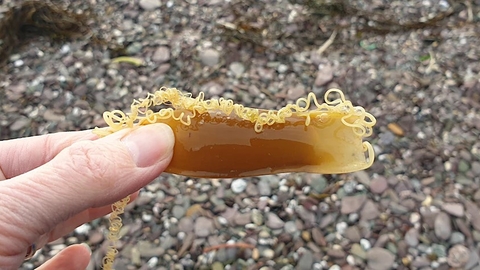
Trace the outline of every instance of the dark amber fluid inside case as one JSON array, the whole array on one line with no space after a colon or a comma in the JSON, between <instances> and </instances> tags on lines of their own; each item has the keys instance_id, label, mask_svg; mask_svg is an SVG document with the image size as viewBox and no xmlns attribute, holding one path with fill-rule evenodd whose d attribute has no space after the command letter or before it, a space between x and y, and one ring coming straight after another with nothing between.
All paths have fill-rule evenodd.
<instances>
[{"instance_id":1,"label":"dark amber fluid inside case","mask_svg":"<svg viewBox=\"0 0 480 270\"><path fill-rule=\"evenodd\" d=\"M209 112L193 117L190 125L186 125L177 120L171 118L157 121L167 124L173 129L176 141L173 158L166 172L194 177L213 178L229 178L253 176L286 172L304 172L330 174L351 172L367 168L370 164L366 161L365 150L362 145L362 138L353 132L352 128L344 125L341 120L341 113L330 113L319 120L314 117L321 112L312 112L310 125L306 126L305 117L295 116L287 118L285 123L276 123L270 126L264 124L262 132L255 132L253 123L234 116L230 117L218 112ZM182 109L175 112L181 114Z\"/></svg>"}]
</instances>

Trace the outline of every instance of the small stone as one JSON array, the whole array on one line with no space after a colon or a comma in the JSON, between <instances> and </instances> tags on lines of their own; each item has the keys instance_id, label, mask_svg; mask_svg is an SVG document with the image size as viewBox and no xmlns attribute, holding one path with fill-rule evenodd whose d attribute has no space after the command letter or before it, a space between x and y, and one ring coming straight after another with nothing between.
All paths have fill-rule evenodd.
<instances>
[{"instance_id":1,"label":"small stone","mask_svg":"<svg viewBox=\"0 0 480 270\"><path fill-rule=\"evenodd\" d=\"M348 226L346 222L338 222L335 227L336 228L336 232L342 235L344 234L346 229L347 229L347 225Z\"/></svg>"},{"instance_id":2,"label":"small stone","mask_svg":"<svg viewBox=\"0 0 480 270\"><path fill-rule=\"evenodd\" d=\"M267 219L266 224L269 228L274 229L279 229L284 227L285 223L284 221L279 218L276 214L269 212L267 215Z\"/></svg>"},{"instance_id":3,"label":"small stone","mask_svg":"<svg viewBox=\"0 0 480 270\"><path fill-rule=\"evenodd\" d=\"M250 197L254 197L258 196L259 192L257 186L251 182L247 184L246 192Z\"/></svg>"},{"instance_id":4,"label":"small stone","mask_svg":"<svg viewBox=\"0 0 480 270\"><path fill-rule=\"evenodd\" d=\"M257 209L253 209L252 212L251 219L252 221L255 225L260 226L263 224L263 216L259 210Z\"/></svg>"},{"instance_id":5,"label":"small stone","mask_svg":"<svg viewBox=\"0 0 480 270\"><path fill-rule=\"evenodd\" d=\"M333 80L333 69L331 65L329 64L320 64L319 67L316 78L314 83L316 87L320 87L325 85Z\"/></svg>"},{"instance_id":6,"label":"small stone","mask_svg":"<svg viewBox=\"0 0 480 270\"><path fill-rule=\"evenodd\" d=\"M240 226L244 226L249 223L251 222L251 213L239 213L234 217L234 221L236 225Z\"/></svg>"},{"instance_id":7,"label":"small stone","mask_svg":"<svg viewBox=\"0 0 480 270\"><path fill-rule=\"evenodd\" d=\"M220 54L217 50L211 49L208 49L200 51L199 55L201 62L207 66L214 66L218 64L220 59Z\"/></svg>"},{"instance_id":8,"label":"small stone","mask_svg":"<svg viewBox=\"0 0 480 270\"><path fill-rule=\"evenodd\" d=\"M371 248L371 244L369 240L365 239L361 239L360 242L360 244L364 250L369 250Z\"/></svg>"},{"instance_id":9,"label":"small stone","mask_svg":"<svg viewBox=\"0 0 480 270\"><path fill-rule=\"evenodd\" d=\"M218 262L214 262L211 267L212 270L222 270L224 269L224 265L220 262L216 261Z\"/></svg>"},{"instance_id":10,"label":"small stone","mask_svg":"<svg viewBox=\"0 0 480 270\"><path fill-rule=\"evenodd\" d=\"M459 203L446 203L442 205L442 209L447 213L457 217L463 217L464 213L464 208L463 204Z\"/></svg>"},{"instance_id":11,"label":"small stone","mask_svg":"<svg viewBox=\"0 0 480 270\"><path fill-rule=\"evenodd\" d=\"M319 194L320 194L324 191L328 184L326 178L320 175L318 177L314 177L311 182L310 185L313 190L314 191Z\"/></svg>"},{"instance_id":12,"label":"small stone","mask_svg":"<svg viewBox=\"0 0 480 270\"><path fill-rule=\"evenodd\" d=\"M295 269L298 270L311 270L314 260L313 255L311 251L307 249L303 249L302 252L301 256L299 260Z\"/></svg>"},{"instance_id":13,"label":"small stone","mask_svg":"<svg viewBox=\"0 0 480 270\"><path fill-rule=\"evenodd\" d=\"M350 226L345 230L344 237L354 243L359 242L361 239L361 234L360 229L356 226Z\"/></svg>"},{"instance_id":14,"label":"small stone","mask_svg":"<svg viewBox=\"0 0 480 270\"><path fill-rule=\"evenodd\" d=\"M363 169L362 171L358 171L353 173L354 176L357 181L365 186L369 186L371 181L369 175Z\"/></svg>"},{"instance_id":15,"label":"small stone","mask_svg":"<svg viewBox=\"0 0 480 270\"><path fill-rule=\"evenodd\" d=\"M147 10L153 10L159 8L161 5L161 1L159 0L140 0L139 3L139 5L142 9Z\"/></svg>"},{"instance_id":16,"label":"small stone","mask_svg":"<svg viewBox=\"0 0 480 270\"><path fill-rule=\"evenodd\" d=\"M263 178L258 182L257 187L260 195L263 196L270 196L271 194L271 189L270 184L268 180L268 179Z\"/></svg>"},{"instance_id":17,"label":"small stone","mask_svg":"<svg viewBox=\"0 0 480 270\"><path fill-rule=\"evenodd\" d=\"M375 178L370 182L370 186L369 187L371 192L376 194L380 194L384 192L388 187L388 183L386 178L382 176L379 176Z\"/></svg>"},{"instance_id":18,"label":"small stone","mask_svg":"<svg viewBox=\"0 0 480 270\"><path fill-rule=\"evenodd\" d=\"M416 269L422 268L424 267L428 267L430 264L430 260L427 259L429 258L423 257L416 257L411 263L410 265Z\"/></svg>"},{"instance_id":19,"label":"small stone","mask_svg":"<svg viewBox=\"0 0 480 270\"><path fill-rule=\"evenodd\" d=\"M366 200L366 196L367 195L363 194L362 195L350 196L345 197L342 199L341 206L341 213L344 214L348 214L356 212L362 207Z\"/></svg>"},{"instance_id":20,"label":"small stone","mask_svg":"<svg viewBox=\"0 0 480 270\"><path fill-rule=\"evenodd\" d=\"M180 219L185 215L186 211L184 207L178 205L174 205L172 209L172 214L175 218Z\"/></svg>"},{"instance_id":21,"label":"small stone","mask_svg":"<svg viewBox=\"0 0 480 270\"><path fill-rule=\"evenodd\" d=\"M89 242L91 245L95 245L98 244L103 241L104 237L104 234L101 232L97 230L93 230L89 235Z\"/></svg>"},{"instance_id":22,"label":"small stone","mask_svg":"<svg viewBox=\"0 0 480 270\"><path fill-rule=\"evenodd\" d=\"M419 243L419 238L418 240L419 234L419 233L417 229L413 228L410 228L406 233L404 238L406 243L410 246L413 247L417 246Z\"/></svg>"},{"instance_id":23,"label":"small stone","mask_svg":"<svg viewBox=\"0 0 480 270\"><path fill-rule=\"evenodd\" d=\"M274 257L275 253L272 249L266 249L261 252L261 256L265 257L263 258L272 259Z\"/></svg>"},{"instance_id":24,"label":"small stone","mask_svg":"<svg viewBox=\"0 0 480 270\"><path fill-rule=\"evenodd\" d=\"M447 261L450 266L456 268L463 268L467 263L469 261L470 253L469 249L462 245L457 244L451 248L450 249L448 253Z\"/></svg>"},{"instance_id":25,"label":"small stone","mask_svg":"<svg viewBox=\"0 0 480 270\"><path fill-rule=\"evenodd\" d=\"M446 246L442 244L435 244L437 243L431 245L431 247L432 253L436 255L437 257L442 258L446 257L447 255L447 253Z\"/></svg>"},{"instance_id":26,"label":"small stone","mask_svg":"<svg viewBox=\"0 0 480 270\"><path fill-rule=\"evenodd\" d=\"M344 258L346 257L346 253L342 249L338 249L332 248L327 250L327 255L331 257L336 259L340 258Z\"/></svg>"},{"instance_id":27,"label":"small stone","mask_svg":"<svg viewBox=\"0 0 480 270\"><path fill-rule=\"evenodd\" d=\"M232 73L234 77L239 78L242 76L245 71L245 67L242 63L238 62L234 62L232 63L231 63L229 68Z\"/></svg>"},{"instance_id":28,"label":"small stone","mask_svg":"<svg viewBox=\"0 0 480 270\"><path fill-rule=\"evenodd\" d=\"M367 264L370 269L381 270L387 270L392 269L394 263L395 257L392 253L385 249L377 247L374 247L367 252Z\"/></svg>"},{"instance_id":29,"label":"small stone","mask_svg":"<svg viewBox=\"0 0 480 270\"><path fill-rule=\"evenodd\" d=\"M284 64L280 64L279 66L278 64L277 71L280 73L284 73L288 70L288 66Z\"/></svg>"},{"instance_id":30,"label":"small stone","mask_svg":"<svg viewBox=\"0 0 480 270\"><path fill-rule=\"evenodd\" d=\"M199 195L192 198L192 201L196 203L201 203L205 202L209 199L209 195L207 193L203 193Z\"/></svg>"},{"instance_id":31,"label":"small stone","mask_svg":"<svg viewBox=\"0 0 480 270\"><path fill-rule=\"evenodd\" d=\"M454 233L453 231L449 240L450 243L453 244L463 244L465 241L465 235L460 232L456 232L456 230Z\"/></svg>"},{"instance_id":32,"label":"small stone","mask_svg":"<svg viewBox=\"0 0 480 270\"><path fill-rule=\"evenodd\" d=\"M206 92L210 94L212 96L218 96L222 95L225 91L225 88L220 84L216 82L212 81L210 81L202 86L201 89L202 92Z\"/></svg>"},{"instance_id":33,"label":"small stone","mask_svg":"<svg viewBox=\"0 0 480 270\"><path fill-rule=\"evenodd\" d=\"M133 43L129 45L126 49L126 53L129 55L135 55L139 53L141 51L143 47L141 43L139 42L133 42Z\"/></svg>"},{"instance_id":34,"label":"small stone","mask_svg":"<svg viewBox=\"0 0 480 270\"><path fill-rule=\"evenodd\" d=\"M292 235L296 232L298 231L297 227L295 223L295 221L288 221L287 223L286 221L284 228L285 232L291 235Z\"/></svg>"},{"instance_id":35,"label":"small stone","mask_svg":"<svg viewBox=\"0 0 480 270\"><path fill-rule=\"evenodd\" d=\"M21 116L13 122L10 126L10 130L13 131L18 131L24 128L30 124L30 119L24 116Z\"/></svg>"},{"instance_id":36,"label":"small stone","mask_svg":"<svg viewBox=\"0 0 480 270\"><path fill-rule=\"evenodd\" d=\"M479 216L480 211L479 207L474 203L468 200L466 202L465 200L466 211L468 214L470 218L470 222L472 226L475 230L480 231L480 214Z\"/></svg>"},{"instance_id":37,"label":"small stone","mask_svg":"<svg viewBox=\"0 0 480 270\"><path fill-rule=\"evenodd\" d=\"M142 240L137 243L135 247L138 251L140 255L140 257L146 258L151 257L164 255L165 251L162 247L155 246L149 241L144 241Z\"/></svg>"},{"instance_id":38,"label":"small stone","mask_svg":"<svg viewBox=\"0 0 480 270\"><path fill-rule=\"evenodd\" d=\"M295 100L305 95L306 92L305 87L303 84L297 84L297 85L292 87L288 89L287 94L287 98L290 100Z\"/></svg>"},{"instance_id":39,"label":"small stone","mask_svg":"<svg viewBox=\"0 0 480 270\"><path fill-rule=\"evenodd\" d=\"M371 220L375 219L380 216L380 211L378 210L378 206L370 199L366 201L360 213L361 219L364 220Z\"/></svg>"},{"instance_id":40,"label":"small stone","mask_svg":"<svg viewBox=\"0 0 480 270\"><path fill-rule=\"evenodd\" d=\"M435 234L439 239L446 240L449 238L452 232L452 227L451 220L448 214L442 212L440 213L439 213L435 219L434 224L434 228Z\"/></svg>"},{"instance_id":41,"label":"small stone","mask_svg":"<svg viewBox=\"0 0 480 270\"><path fill-rule=\"evenodd\" d=\"M356 243L354 243L351 247L350 253L355 256L362 259L363 260L365 260L367 256L367 252L362 248L360 244Z\"/></svg>"},{"instance_id":42,"label":"small stone","mask_svg":"<svg viewBox=\"0 0 480 270\"><path fill-rule=\"evenodd\" d=\"M302 231L301 235L302 239L306 242L310 242L312 238L311 233L309 231L305 230L303 231Z\"/></svg>"},{"instance_id":43,"label":"small stone","mask_svg":"<svg viewBox=\"0 0 480 270\"><path fill-rule=\"evenodd\" d=\"M466 173L470 168L470 164L466 161L462 159L462 160L459 161L458 166L458 171L462 173Z\"/></svg>"},{"instance_id":44,"label":"small stone","mask_svg":"<svg viewBox=\"0 0 480 270\"><path fill-rule=\"evenodd\" d=\"M199 237L206 237L210 235L210 233L214 231L214 225L212 220L208 218L204 217L198 217L195 222L194 229L195 234Z\"/></svg>"},{"instance_id":45,"label":"small stone","mask_svg":"<svg viewBox=\"0 0 480 270\"><path fill-rule=\"evenodd\" d=\"M315 243L320 246L323 247L327 245L327 243L321 230L315 227L315 228L312 229L312 237Z\"/></svg>"},{"instance_id":46,"label":"small stone","mask_svg":"<svg viewBox=\"0 0 480 270\"><path fill-rule=\"evenodd\" d=\"M472 171L475 176L480 176L480 162L476 161L475 161L473 162L472 163Z\"/></svg>"},{"instance_id":47,"label":"small stone","mask_svg":"<svg viewBox=\"0 0 480 270\"><path fill-rule=\"evenodd\" d=\"M247 186L247 182L243 179L241 178L234 180L231 184L231 189L234 193L238 194L244 192Z\"/></svg>"},{"instance_id":48,"label":"small stone","mask_svg":"<svg viewBox=\"0 0 480 270\"><path fill-rule=\"evenodd\" d=\"M182 217L178 222L178 229L180 232L184 232L187 233L193 231L193 221L191 217Z\"/></svg>"},{"instance_id":49,"label":"small stone","mask_svg":"<svg viewBox=\"0 0 480 270\"><path fill-rule=\"evenodd\" d=\"M162 63L166 62L170 60L170 50L168 47L164 46L159 46L155 51L152 57L152 60L158 63Z\"/></svg>"}]
</instances>

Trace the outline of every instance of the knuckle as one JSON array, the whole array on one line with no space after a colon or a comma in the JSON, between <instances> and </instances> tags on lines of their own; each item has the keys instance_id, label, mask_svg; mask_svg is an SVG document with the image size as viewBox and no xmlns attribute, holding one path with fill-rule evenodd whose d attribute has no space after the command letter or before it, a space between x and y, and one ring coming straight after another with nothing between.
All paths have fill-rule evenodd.
<instances>
[{"instance_id":1,"label":"knuckle","mask_svg":"<svg viewBox=\"0 0 480 270\"><path fill-rule=\"evenodd\" d=\"M74 144L68 148L69 156L71 160L69 169L74 171L82 175L86 175L100 177L104 177L108 175L108 167L106 163L110 162L109 158L103 150L96 146L92 143L88 142L79 142Z\"/></svg>"},{"instance_id":2,"label":"knuckle","mask_svg":"<svg viewBox=\"0 0 480 270\"><path fill-rule=\"evenodd\" d=\"M115 146L95 143L89 141L75 142L71 147L67 148L69 161L64 163L69 167L65 168L66 172L71 172L71 177L80 178L75 180L88 181L92 189L100 190L104 190L109 188L113 188L116 178L133 166L128 162L129 158L124 151L119 151Z\"/></svg>"}]
</instances>

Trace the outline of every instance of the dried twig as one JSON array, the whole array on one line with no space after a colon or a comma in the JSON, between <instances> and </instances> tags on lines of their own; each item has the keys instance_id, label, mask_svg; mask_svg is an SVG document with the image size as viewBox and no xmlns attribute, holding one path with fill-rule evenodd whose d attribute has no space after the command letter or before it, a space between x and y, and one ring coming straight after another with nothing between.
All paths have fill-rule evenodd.
<instances>
[{"instance_id":1,"label":"dried twig","mask_svg":"<svg viewBox=\"0 0 480 270\"><path fill-rule=\"evenodd\" d=\"M338 31L334 30L328 40L317 50L317 54L320 55L332 44L337 34L337 32Z\"/></svg>"}]
</instances>

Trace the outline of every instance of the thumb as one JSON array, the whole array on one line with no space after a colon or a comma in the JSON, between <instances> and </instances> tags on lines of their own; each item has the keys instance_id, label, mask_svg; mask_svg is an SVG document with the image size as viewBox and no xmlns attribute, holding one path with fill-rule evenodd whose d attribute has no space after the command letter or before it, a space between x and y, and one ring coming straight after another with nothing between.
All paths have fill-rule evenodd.
<instances>
[{"instance_id":1,"label":"thumb","mask_svg":"<svg viewBox=\"0 0 480 270\"><path fill-rule=\"evenodd\" d=\"M11 188L10 194L17 194L12 202L18 202L11 222L23 227L23 234L34 233L30 236L34 239L40 235L48 232L61 222L86 209L110 204L127 196L149 183L167 167L172 157L174 142L174 136L170 127L163 124L154 124L146 126L123 130L95 141L83 141L75 143L62 151L51 161L40 167L7 181Z\"/></svg>"},{"instance_id":2,"label":"thumb","mask_svg":"<svg viewBox=\"0 0 480 270\"><path fill-rule=\"evenodd\" d=\"M82 244L78 244L76 245L72 245L68 247L61 251L52 258L35 270L85 270L88 266L90 260L91 252L90 248L86 245Z\"/></svg>"}]
</instances>

